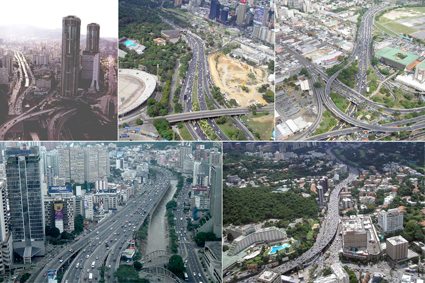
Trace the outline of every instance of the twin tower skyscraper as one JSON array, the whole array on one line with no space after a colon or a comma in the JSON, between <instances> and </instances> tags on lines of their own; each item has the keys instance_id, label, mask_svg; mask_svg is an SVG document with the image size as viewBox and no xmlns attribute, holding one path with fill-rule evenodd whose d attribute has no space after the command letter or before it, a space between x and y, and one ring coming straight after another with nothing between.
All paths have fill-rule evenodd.
<instances>
[{"instance_id":1,"label":"twin tower skyscraper","mask_svg":"<svg viewBox=\"0 0 425 283\"><path fill-rule=\"evenodd\" d=\"M100 26L95 23L87 24L86 48L80 57L80 34L81 20L75 16L68 16L63 18L62 25L62 63L61 96L66 97L72 97L77 95L79 87L86 88L95 92L99 90L100 64L99 44L100 32Z\"/></svg>"}]
</instances>

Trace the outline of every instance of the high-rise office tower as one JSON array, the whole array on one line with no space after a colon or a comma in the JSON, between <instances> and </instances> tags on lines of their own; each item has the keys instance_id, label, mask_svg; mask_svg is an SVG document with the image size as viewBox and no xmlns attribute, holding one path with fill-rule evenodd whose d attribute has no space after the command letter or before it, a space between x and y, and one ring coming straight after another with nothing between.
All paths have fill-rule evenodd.
<instances>
[{"instance_id":1,"label":"high-rise office tower","mask_svg":"<svg viewBox=\"0 0 425 283\"><path fill-rule=\"evenodd\" d=\"M219 1L217 0L211 0L209 15L209 19L213 20L219 17L220 11L220 6L221 6Z\"/></svg>"},{"instance_id":2,"label":"high-rise office tower","mask_svg":"<svg viewBox=\"0 0 425 283\"><path fill-rule=\"evenodd\" d=\"M385 233L391 233L396 231L403 230L403 213L399 211L398 207L393 209L390 209L387 211L384 210L378 213L378 224L382 229Z\"/></svg>"},{"instance_id":3,"label":"high-rise office tower","mask_svg":"<svg viewBox=\"0 0 425 283\"><path fill-rule=\"evenodd\" d=\"M100 28L99 24L95 23L91 23L87 25L86 47L86 51L89 52L94 53L98 53L99 51Z\"/></svg>"},{"instance_id":4,"label":"high-rise office tower","mask_svg":"<svg viewBox=\"0 0 425 283\"><path fill-rule=\"evenodd\" d=\"M6 238L9 233L9 222L7 210L7 199L6 185L4 181L0 180L0 241L5 241Z\"/></svg>"},{"instance_id":5,"label":"high-rise office tower","mask_svg":"<svg viewBox=\"0 0 425 283\"><path fill-rule=\"evenodd\" d=\"M70 180L75 182L78 183L84 183L85 179L85 152L84 148L78 147L70 147Z\"/></svg>"},{"instance_id":6,"label":"high-rise office tower","mask_svg":"<svg viewBox=\"0 0 425 283\"><path fill-rule=\"evenodd\" d=\"M210 202L211 200L210 209L210 214L212 215L213 227L213 231L217 238L221 238L222 232L222 192L222 168L220 163L218 166L214 165L211 168L211 191Z\"/></svg>"},{"instance_id":7,"label":"high-rise office tower","mask_svg":"<svg viewBox=\"0 0 425 283\"><path fill-rule=\"evenodd\" d=\"M74 16L68 16L63 18L62 27L62 56L61 91L61 95L68 97L74 96L77 94L79 82L80 53L80 30L81 22L79 18Z\"/></svg>"},{"instance_id":8,"label":"high-rise office tower","mask_svg":"<svg viewBox=\"0 0 425 283\"><path fill-rule=\"evenodd\" d=\"M228 19L229 11L229 7L225 6L227 7L223 7L220 13L220 20L222 23L226 23Z\"/></svg>"},{"instance_id":9,"label":"high-rise office tower","mask_svg":"<svg viewBox=\"0 0 425 283\"><path fill-rule=\"evenodd\" d=\"M82 83L83 87L89 87L90 90L95 91L99 91L100 87L99 83L100 71L100 59L99 48L100 30L100 26L96 23L92 23L87 26L86 48L83 52L81 60L82 70L81 75Z\"/></svg>"},{"instance_id":10,"label":"high-rise office tower","mask_svg":"<svg viewBox=\"0 0 425 283\"><path fill-rule=\"evenodd\" d=\"M402 260L407 258L408 252L408 245L409 245L408 241L401 236L393 236L395 237L387 238L386 241L386 250L387 254L392 260L397 261Z\"/></svg>"},{"instance_id":11,"label":"high-rise office tower","mask_svg":"<svg viewBox=\"0 0 425 283\"><path fill-rule=\"evenodd\" d=\"M324 188L320 185L317 186L317 190L318 196L319 206L322 207L324 206Z\"/></svg>"},{"instance_id":12,"label":"high-rise office tower","mask_svg":"<svg viewBox=\"0 0 425 283\"><path fill-rule=\"evenodd\" d=\"M24 145L22 148L8 148L5 153L6 159L6 178L10 210L10 217L11 229L13 240L13 248L14 252L23 258L24 263L31 263L31 258L35 256L43 256L45 253L45 233L44 210L40 176L40 160L39 151L37 147L26 148Z\"/></svg>"},{"instance_id":13,"label":"high-rise office tower","mask_svg":"<svg viewBox=\"0 0 425 283\"><path fill-rule=\"evenodd\" d=\"M242 0L238 5L236 11L236 24L239 26L243 26L245 23L245 19L247 11L247 9L246 0Z\"/></svg>"},{"instance_id":14,"label":"high-rise office tower","mask_svg":"<svg viewBox=\"0 0 425 283\"><path fill-rule=\"evenodd\" d=\"M183 145L179 147L179 166L182 170L183 169L185 160L189 160L192 153L192 147L189 145Z\"/></svg>"},{"instance_id":15,"label":"high-rise office tower","mask_svg":"<svg viewBox=\"0 0 425 283\"><path fill-rule=\"evenodd\" d=\"M57 153L58 151L58 159L57 157L58 163L57 161L58 167L58 177L63 180L68 181L70 180L70 152L68 147L60 147L62 148L58 148Z\"/></svg>"},{"instance_id":16,"label":"high-rise office tower","mask_svg":"<svg viewBox=\"0 0 425 283\"><path fill-rule=\"evenodd\" d=\"M96 146L90 147L85 148L85 180L89 182L93 182L104 179L108 177L110 172L109 153L107 149L101 146Z\"/></svg>"},{"instance_id":17,"label":"high-rise office tower","mask_svg":"<svg viewBox=\"0 0 425 283\"><path fill-rule=\"evenodd\" d=\"M12 238L9 229L9 216L7 202L7 194L6 185L4 181L0 180L0 246L1 244L0 251L0 274L4 274L9 271L13 261L12 242Z\"/></svg>"}]
</instances>

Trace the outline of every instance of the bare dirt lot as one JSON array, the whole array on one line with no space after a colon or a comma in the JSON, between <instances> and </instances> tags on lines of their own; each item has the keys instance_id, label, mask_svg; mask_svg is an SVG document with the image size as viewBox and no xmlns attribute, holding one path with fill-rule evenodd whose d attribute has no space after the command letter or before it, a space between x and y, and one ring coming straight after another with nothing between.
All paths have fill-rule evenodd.
<instances>
[{"instance_id":1,"label":"bare dirt lot","mask_svg":"<svg viewBox=\"0 0 425 283\"><path fill-rule=\"evenodd\" d=\"M253 104L267 104L265 100L262 98L262 94L258 92L258 88L262 85L267 83L267 73L265 70L251 66L241 61L221 53L216 53L209 56L208 59L211 75L215 85L219 87L222 92L226 94L226 98L236 100L240 106L244 107Z\"/></svg>"}]
</instances>

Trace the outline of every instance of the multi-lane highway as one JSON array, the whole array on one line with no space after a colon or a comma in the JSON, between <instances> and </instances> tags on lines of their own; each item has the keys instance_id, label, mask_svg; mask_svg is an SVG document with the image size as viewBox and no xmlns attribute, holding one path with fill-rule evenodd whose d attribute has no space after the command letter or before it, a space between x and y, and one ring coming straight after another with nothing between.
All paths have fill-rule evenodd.
<instances>
[{"instance_id":1,"label":"multi-lane highway","mask_svg":"<svg viewBox=\"0 0 425 283\"><path fill-rule=\"evenodd\" d=\"M15 60L17 61L18 65L19 80L15 85L12 91L9 101L9 115L18 115L22 114L22 107L23 101L27 94L31 91L32 87L35 83L34 76L24 55L21 52L17 51L15 53Z\"/></svg>"},{"instance_id":2,"label":"multi-lane highway","mask_svg":"<svg viewBox=\"0 0 425 283\"><path fill-rule=\"evenodd\" d=\"M176 224L176 232L178 236L179 240L179 246L178 250L185 262L186 267L186 271L188 275L188 282L209 282L206 277L203 270L201 263L199 261L199 257L197 254L197 248L196 244L191 237L191 233L187 231L187 215L184 211L184 202L188 203L189 199L188 194L189 194L190 186L185 186L179 193L177 197L177 208L175 212Z\"/></svg>"},{"instance_id":3,"label":"multi-lane highway","mask_svg":"<svg viewBox=\"0 0 425 283\"><path fill-rule=\"evenodd\" d=\"M213 118L223 116L213 113L207 114L213 110L207 109L213 107L217 110L229 111L229 115L245 115L247 112L239 114L232 114L232 110L226 110L216 101L211 92L210 87L213 85L209 71L205 43L200 37L189 30L183 29L176 25L170 20L161 17L162 21L182 32L185 39L192 52L192 57L188 65L188 69L182 83L181 91L179 95L180 101L183 106L183 114L171 114L164 117L170 122L174 123L183 121L189 132L192 137L198 140L208 140L209 138L201 127L199 120L206 120L208 125L214 132L220 140L227 140L229 139L217 124ZM232 117L232 121L235 127L242 131L248 140L254 140L255 138L248 128L240 121L238 117ZM141 110L120 119L120 123L131 123L140 118Z\"/></svg>"},{"instance_id":4,"label":"multi-lane highway","mask_svg":"<svg viewBox=\"0 0 425 283\"><path fill-rule=\"evenodd\" d=\"M151 181L143 187L142 192L137 193L127 204L116 212L99 223L94 229L87 231L58 254L52 256L47 264L41 269L35 272L28 282L48 282L45 277L47 270L58 270L67 267L64 271L62 282L84 282L91 276L96 283L100 278L100 268L105 267L105 279L109 282L115 282L113 275L120 263L121 253L127 246L128 241L133 239L133 234L142 224L146 218L155 208L170 187L171 172L162 169L157 171L156 179Z\"/></svg>"},{"instance_id":5,"label":"multi-lane highway","mask_svg":"<svg viewBox=\"0 0 425 283\"><path fill-rule=\"evenodd\" d=\"M341 182L332 190L330 194L329 199L327 206L327 212L325 217L321 222L320 229L316 238L315 242L311 248L300 256L293 260L287 262L273 269L275 271L283 274L304 264L322 252L332 241L337 231L339 223L339 209L338 205L339 201L339 195L342 189L348 185L352 181L358 176L353 170L348 176L348 177Z\"/></svg>"},{"instance_id":6,"label":"multi-lane highway","mask_svg":"<svg viewBox=\"0 0 425 283\"><path fill-rule=\"evenodd\" d=\"M311 248L298 257L288 261L272 269L271 270L280 274L284 274L294 269L302 267L310 262L322 253L332 242L337 232L340 219L339 214L339 196L343 188L345 188L351 182L357 178L358 174L357 170L353 168L349 168L349 175L332 189L330 193L325 217L321 220L321 224L315 242ZM249 278L243 281L246 282L256 282L254 278ZM333 156L333 154L328 150L329 155Z\"/></svg>"},{"instance_id":7,"label":"multi-lane highway","mask_svg":"<svg viewBox=\"0 0 425 283\"><path fill-rule=\"evenodd\" d=\"M421 130L425 129L425 121L421 119L413 122L408 119L400 120L397 124L389 123L380 125L367 123L352 117L355 109L353 106L347 114L339 109L330 97L331 91L335 91L342 95L353 104L357 105L361 104L366 105L369 109L393 115L397 113L401 114L414 113L419 113L425 110L425 107L407 109L395 108L391 108L379 103L373 101L362 94L367 88L367 71L369 67L372 55L372 30L375 15L388 7L379 6L375 6L366 11L361 21L355 45L352 54L350 55L344 68L348 67L353 62L357 60L359 69L357 79L356 90L350 88L338 80L338 76L342 70L340 70L333 75L329 76L320 68L302 56L291 45L285 45L287 51L297 58L302 64L308 67L314 77L323 79L326 83L324 91L315 91L320 95L320 100L329 111L337 118L355 127L348 130L342 129L338 129L337 134L351 133L364 130L375 132L393 133L393 132ZM310 135L314 132L308 129L306 133L301 136L305 137ZM325 137L326 133L321 136Z\"/></svg>"}]
</instances>

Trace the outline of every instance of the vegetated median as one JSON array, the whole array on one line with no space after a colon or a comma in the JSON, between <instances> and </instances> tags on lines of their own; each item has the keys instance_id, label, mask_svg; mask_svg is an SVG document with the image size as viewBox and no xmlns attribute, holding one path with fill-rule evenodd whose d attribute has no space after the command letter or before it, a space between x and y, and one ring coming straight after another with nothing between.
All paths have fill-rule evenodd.
<instances>
[{"instance_id":1,"label":"vegetated median","mask_svg":"<svg viewBox=\"0 0 425 283\"><path fill-rule=\"evenodd\" d=\"M169 201L166 205L166 215L168 224L169 244L169 248L172 255L169 259L168 266L167 264L167 269L180 278L184 279L184 273L186 269L183 260L181 256L177 254L178 252L178 239L177 234L175 228L175 217L174 212L177 207L177 203L176 200L178 195L181 191L184 185L185 179L180 172L177 174L178 180L176 187L176 191L174 194L173 199Z\"/></svg>"}]
</instances>

